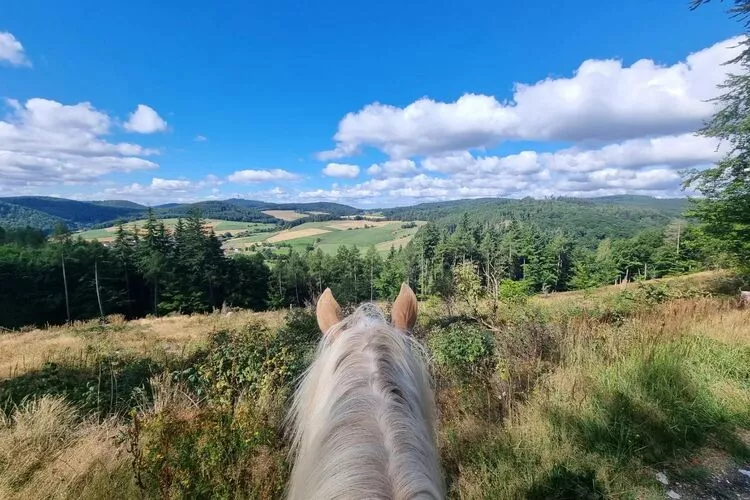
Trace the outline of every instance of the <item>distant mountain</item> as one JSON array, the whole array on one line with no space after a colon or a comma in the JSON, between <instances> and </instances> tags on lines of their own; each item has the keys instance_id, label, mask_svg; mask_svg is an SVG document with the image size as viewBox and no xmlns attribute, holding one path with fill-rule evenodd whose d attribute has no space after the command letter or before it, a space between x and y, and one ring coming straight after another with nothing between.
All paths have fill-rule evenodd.
<instances>
[{"instance_id":1,"label":"distant mountain","mask_svg":"<svg viewBox=\"0 0 750 500\"><path fill-rule=\"evenodd\" d=\"M108 226L119 220L129 221L144 218L149 207L125 200L81 201L50 197L31 196L0 198L0 226L9 227L34 227L50 232L58 222L63 222L71 229ZM335 216L354 215L362 212L358 209L337 203L275 203L252 200L235 199L220 201L206 201L194 203L169 203L152 207L158 216L164 218L187 217L192 209L198 208L204 217L209 218L246 222L284 223L279 219L264 213L263 210L295 210L301 212L324 212Z\"/></svg>"},{"instance_id":2,"label":"distant mountain","mask_svg":"<svg viewBox=\"0 0 750 500\"><path fill-rule=\"evenodd\" d=\"M145 210L148 208L145 206L131 201L125 200L100 200L96 201L89 202L101 206L113 207L126 208L138 210Z\"/></svg>"},{"instance_id":3,"label":"distant mountain","mask_svg":"<svg viewBox=\"0 0 750 500\"><path fill-rule=\"evenodd\" d=\"M362 210L346 205L329 202L312 202L310 203L295 203L273 204L273 209L282 210L296 210L302 212L324 212L332 215L343 216L356 215L362 213Z\"/></svg>"},{"instance_id":4,"label":"distant mountain","mask_svg":"<svg viewBox=\"0 0 750 500\"><path fill-rule=\"evenodd\" d=\"M239 206L247 208L268 209L269 206L274 205L273 203L268 203L260 201L236 198L224 200L227 203L233 204Z\"/></svg>"},{"instance_id":5,"label":"distant mountain","mask_svg":"<svg viewBox=\"0 0 750 500\"><path fill-rule=\"evenodd\" d=\"M259 222L274 223L279 222L279 219L263 213L259 208L249 208L226 201L205 201L189 204L183 204L165 207L163 206L155 209L156 214L160 217L166 218L187 217L192 210L199 209L204 218L219 219L246 222Z\"/></svg>"},{"instance_id":6,"label":"distant mountain","mask_svg":"<svg viewBox=\"0 0 750 500\"><path fill-rule=\"evenodd\" d=\"M0 198L0 202L41 212L52 218L63 221L73 228L83 227L120 218L128 218L138 213L142 213L143 209L127 207L102 205L96 203L49 197L23 196L25 197L12 197ZM38 222L31 221L27 224L20 220L16 220L16 225L21 224L39 227ZM0 225L6 225L4 218L0 218Z\"/></svg>"},{"instance_id":7,"label":"distant mountain","mask_svg":"<svg viewBox=\"0 0 750 500\"><path fill-rule=\"evenodd\" d=\"M515 199L489 198L426 203L410 206L385 209L381 211L386 217L399 220L427 220L450 224L457 224L465 212L473 220L488 223L507 222L513 220L530 221L542 227L558 227L573 231L579 228L589 236L631 234L635 230L652 227L661 227L682 214L687 206L685 199L663 199L629 195L585 199L571 198L542 199ZM72 229L110 225L120 219L128 221L143 218L148 207L124 200L110 200L87 202L48 197L0 197L0 227L34 227L49 231L59 222L64 222ZM283 223L278 219L262 212L266 210L293 210L306 213L321 212L337 217L363 214L362 210L342 204L326 202L298 203L277 203L240 199L230 199L221 201L206 201L186 204L170 203L153 207L159 217L186 217L192 209L198 208L204 217L236 221Z\"/></svg>"},{"instance_id":8,"label":"distant mountain","mask_svg":"<svg viewBox=\"0 0 750 500\"><path fill-rule=\"evenodd\" d=\"M65 222L65 220L51 215L44 212L23 206L5 202L0 199L0 226L7 228L20 228L31 227L40 229L46 232L51 232L58 222Z\"/></svg>"}]
</instances>

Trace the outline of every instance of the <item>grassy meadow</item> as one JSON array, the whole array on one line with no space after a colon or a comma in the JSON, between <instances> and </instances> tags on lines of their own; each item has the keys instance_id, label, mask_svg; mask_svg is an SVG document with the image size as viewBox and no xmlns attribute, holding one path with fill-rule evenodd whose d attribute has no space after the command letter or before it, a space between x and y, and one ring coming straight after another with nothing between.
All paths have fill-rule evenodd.
<instances>
[{"instance_id":1,"label":"grassy meadow","mask_svg":"<svg viewBox=\"0 0 750 500\"><path fill-rule=\"evenodd\" d=\"M702 273L694 275L591 290L530 297L510 293L498 302L425 298L415 332L430 353L439 413L439 446L450 498L664 498L670 488L687 498L720 497L728 492L724 475L750 463L750 308L742 306L734 295L739 284L731 274ZM163 317L128 321L116 317L52 328L0 334L0 498L280 498L289 472L282 420L295 381L309 362L319 335L312 310L261 312L233 311L223 314ZM665 488L655 474L664 473L671 483Z\"/></svg>"}]
</instances>

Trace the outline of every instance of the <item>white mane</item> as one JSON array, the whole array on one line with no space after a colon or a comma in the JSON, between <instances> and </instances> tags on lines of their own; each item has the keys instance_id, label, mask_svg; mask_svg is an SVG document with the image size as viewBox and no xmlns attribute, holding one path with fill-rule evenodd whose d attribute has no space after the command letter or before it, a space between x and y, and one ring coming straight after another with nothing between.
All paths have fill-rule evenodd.
<instances>
[{"instance_id":1,"label":"white mane","mask_svg":"<svg viewBox=\"0 0 750 500\"><path fill-rule=\"evenodd\" d=\"M289 416L293 431L292 455L295 460L288 492L289 499L437 499L445 497L435 441L433 396L420 345L407 335L388 324L374 306L366 304L328 331L319 345L315 360L300 383Z\"/></svg>"}]
</instances>

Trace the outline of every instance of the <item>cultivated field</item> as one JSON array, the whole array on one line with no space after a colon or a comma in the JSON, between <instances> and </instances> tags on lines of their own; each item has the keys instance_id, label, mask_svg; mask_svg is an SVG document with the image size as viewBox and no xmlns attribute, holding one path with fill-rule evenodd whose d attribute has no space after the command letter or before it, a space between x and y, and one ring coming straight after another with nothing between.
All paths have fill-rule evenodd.
<instances>
[{"instance_id":1,"label":"cultivated field","mask_svg":"<svg viewBox=\"0 0 750 500\"><path fill-rule=\"evenodd\" d=\"M417 226L412 228L403 228L404 223L399 221L344 220L334 221L311 222L302 224L291 229L273 233L265 233L228 240L223 245L228 249L243 249L257 247L258 244L276 244L280 243L300 249L311 247L319 248L328 253L335 253L338 247L342 245L353 245L363 248L374 246L381 252L388 252L392 246L397 249L407 244L424 222L417 222Z\"/></svg>"},{"instance_id":2,"label":"cultivated field","mask_svg":"<svg viewBox=\"0 0 750 500\"><path fill-rule=\"evenodd\" d=\"M311 214L303 213L292 210L266 210L261 212L268 215L284 221L292 221L307 217Z\"/></svg>"},{"instance_id":3,"label":"cultivated field","mask_svg":"<svg viewBox=\"0 0 750 500\"><path fill-rule=\"evenodd\" d=\"M504 299L485 325L471 319L478 309L493 310L490 301L472 305L459 295L446 303L434 297L422 302L416 333L431 354L439 412L439 447L450 498L666 498L669 491L684 498L744 498L742 470L750 466L750 310L722 291L735 290L739 283L725 273L702 274L591 291ZM118 318L0 336L0 498L278 498L282 495L288 472L282 421L295 380L307 364L319 336L313 315L304 311L257 313L241 311L222 314L152 318L129 322Z\"/></svg>"}]
</instances>

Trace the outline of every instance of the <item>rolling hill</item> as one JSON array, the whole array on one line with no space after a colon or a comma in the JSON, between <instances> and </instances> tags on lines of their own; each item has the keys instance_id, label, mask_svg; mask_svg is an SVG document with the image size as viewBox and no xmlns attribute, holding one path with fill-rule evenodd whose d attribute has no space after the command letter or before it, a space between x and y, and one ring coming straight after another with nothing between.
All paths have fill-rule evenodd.
<instances>
[{"instance_id":1,"label":"rolling hill","mask_svg":"<svg viewBox=\"0 0 750 500\"><path fill-rule=\"evenodd\" d=\"M60 222L65 223L71 229L103 228L111 225L118 220L133 221L144 218L149 207L125 200L82 201L59 198L34 196L0 198L0 226L12 228L29 226L49 232ZM335 203L275 203L252 200L234 199L220 201L205 201L185 204L169 203L152 207L159 218L187 217L191 210L198 208L204 217L211 219L253 223L282 223L299 218L296 213L302 217L323 213L335 217L358 215L360 210L349 206Z\"/></svg>"},{"instance_id":2,"label":"rolling hill","mask_svg":"<svg viewBox=\"0 0 750 500\"><path fill-rule=\"evenodd\" d=\"M405 221L422 220L451 225L459 223L465 214L473 221L490 224L504 223L513 220L531 222L543 229L564 228L583 238L596 239L605 236L626 236L637 230L662 227L681 215L687 206L686 199L658 199L645 196L612 196L600 198L514 199L491 198L437 202L385 209L378 212L387 219ZM50 231L61 221L73 229L106 228L118 220L132 221L144 218L148 207L127 201L113 200L85 202L58 198L25 196L21 197L0 198L0 227L21 227L30 226ZM164 219L184 217L197 207L205 218L248 223L273 223L289 227L324 218L332 219L365 215L364 211L343 204L323 202L315 203L273 203L254 200L230 199L221 201L206 201L188 204L165 204L154 207L157 216Z\"/></svg>"}]
</instances>

